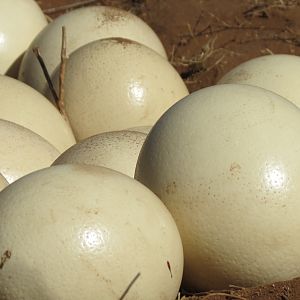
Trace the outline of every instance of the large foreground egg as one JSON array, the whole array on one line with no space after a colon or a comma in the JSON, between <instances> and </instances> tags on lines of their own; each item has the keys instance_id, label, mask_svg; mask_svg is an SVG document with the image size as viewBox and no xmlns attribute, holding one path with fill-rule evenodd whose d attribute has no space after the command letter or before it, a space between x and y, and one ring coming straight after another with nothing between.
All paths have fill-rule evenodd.
<instances>
[{"instance_id":1,"label":"large foreground egg","mask_svg":"<svg viewBox=\"0 0 300 300\"><path fill-rule=\"evenodd\" d=\"M121 130L132 127L153 125L166 110L176 102L189 93L182 79L170 63L148 47L128 40L120 39L107 39L93 42L82 47L71 54L66 67L65 86L65 108L76 138L80 140L102 132ZM59 70L56 71L54 82L58 82Z\"/></svg>"},{"instance_id":2,"label":"large foreground egg","mask_svg":"<svg viewBox=\"0 0 300 300\"><path fill-rule=\"evenodd\" d=\"M47 25L47 21L42 11L34 0L1 0L0 3L0 74L4 74L8 71L11 75L17 75L17 73L21 57L37 34Z\"/></svg>"},{"instance_id":3,"label":"large foreground egg","mask_svg":"<svg viewBox=\"0 0 300 300\"><path fill-rule=\"evenodd\" d=\"M221 84L233 83L238 84L246 84L261 87L276 93L284 97L292 102L300 108L300 86L299 82L300 72L300 57L293 55L278 54L274 55L268 55L252 59L239 65L223 76L219 82Z\"/></svg>"},{"instance_id":4,"label":"large foreground egg","mask_svg":"<svg viewBox=\"0 0 300 300\"><path fill-rule=\"evenodd\" d=\"M133 177L135 172L136 164L140 150L146 138L146 134L144 133L132 131L116 131L112 132L108 132L96 135L86 139L76 144L60 155L54 163L54 165L61 164L85 164L97 166L103 166L120 172L129 176Z\"/></svg>"},{"instance_id":5,"label":"large foreground egg","mask_svg":"<svg viewBox=\"0 0 300 300\"><path fill-rule=\"evenodd\" d=\"M62 165L48 168L29 175L7 187L0 195L0 245L1 261L0 284L0 299L55 300L59 299L70 300L120 299L129 286L129 291L124 299L155 299L168 300L175 299L180 285L183 267L183 255L180 237L175 223L167 209L155 195L140 183L125 175L109 169L84 165Z\"/></svg>"},{"instance_id":6,"label":"large foreground egg","mask_svg":"<svg viewBox=\"0 0 300 300\"><path fill-rule=\"evenodd\" d=\"M70 127L56 108L42 95L27 85L19 81L6 76L0 76L0 119L4 119L16 123L29 129L43 137L53 145L60 151L64 151L75 143L75 139Z\"/></svg>"},{"instance_id":7,"label":"large foreground egg","mask_svg":"<svg viewBox=\"0 0 300 300\"><path fill-rule=\"evenodd\" d=\"M6 179L10 183L27 174L43 168L49 167L60 154L55 148L40 136L28 129L14 123L0 119L0 172Z\"/></svg>"},{"instance_id":8,"label":"large foreground egg","mask_svg":"<svg viewBox=\"0 0 300 300\"><path fill-rule=\"evenodd\" d=\"M184 288L192 290L224 289L230 284L241 286L250 286L290 279L300 276L300 214L300 110L290 102L274 93L253 86L225 84L206 88L192 94L176 104L164 114L151 131L143 146L137 163L136 178L152 190L165 203L177 223L183 242L185 257Z\"/></svg>"},{"instance_id":9,"label":"large foreground egg","mask_svg":"<svg viewBox=\"0 0 300 300\"><path fill-rule=\"evenodd\" d=\"M66 27L67 47L67 53L70 54L77 49L86 44L96 40L114 37L118 37L125 38L136 41L149 47L161 55L166 58L166 53L162 44L157 36L151 28L141 19L129 12L121 10L117 8L102 6L93 6L74 10L58 17L39 34L31 44L22 62L19 74L19 79L30 85L42 93L47 89L47 84L38 62L32 51L33 47L39 47L48 69L51 76L55 69L60 63L62 25Z\"/></svg>"}]
</instances>

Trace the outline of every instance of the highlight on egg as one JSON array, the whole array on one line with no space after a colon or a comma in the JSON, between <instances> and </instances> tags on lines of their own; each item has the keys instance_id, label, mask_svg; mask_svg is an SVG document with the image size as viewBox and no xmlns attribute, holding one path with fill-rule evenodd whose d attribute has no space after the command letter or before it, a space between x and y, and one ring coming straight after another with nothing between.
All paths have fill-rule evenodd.
<instances>
[{"instance_id":1,"label":"highlight on egg","mask_svg":"<svg viewBox=\"0 0 300 300\"><path fill-rule=\"evenodd\" d=\"M86 165L60 165L38 171L26 176L7 187L0 194L0 253L10 257L3 264L0 274L0 294L3 299L50 300L64 299L81 300L94 300L98 298L107 299L119 299L132 281L136 278L126 298L143 299L175 299L179 290L183 268L183 253L181 241L175 222L166 208L152 192L135 180L118 172L105 168Z\"/></svg>"},{"instance_id":2,"label":"highlight on egg","mask_svg":"<svg viewBox=\"0 0 300 300\"><path fill-rule=\"evenodd\" d=\"M103 132L123 130L132 127L153 125L168 108L181 99L189 94L185 84L178 73L168 61L151 49L141 44L129 40L111 38L90 43L78 49L69 56L65 74L64 91L65 109L70 121L75 136L78 141ZM53 77L54 84L58 88L59 76L59 67ZM49 89L47 95L51 97Z\"/></svg>"}]
</instances>

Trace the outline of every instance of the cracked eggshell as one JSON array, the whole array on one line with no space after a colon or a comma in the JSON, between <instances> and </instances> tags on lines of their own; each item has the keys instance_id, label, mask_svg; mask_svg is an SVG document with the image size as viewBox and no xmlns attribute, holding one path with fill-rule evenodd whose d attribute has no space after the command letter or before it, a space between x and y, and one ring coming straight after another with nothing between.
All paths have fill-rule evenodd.
<instances>
[{"instance_id":1,"label":"cracked eggshell","mask_svg":"<svg viewBox=\"0 0 300 300\"><path fill-rule=\"evenodd\" d=\"M25 84L9 77L0 75L0 119L4 119L16 123L29 129L43 137L60 151L64 151L75 143L75 139L72 130L56 108L44 96Z\"/></svg>"},{"instance_id":2,"label":"cracked eggshell","mask_svg":"<svg viewBox=\"0 0 300 300\"><path fill-rule=\"evenodd\" d=\"M34 40L25 55L20 68L19 79L33 87L42 93L46 91L48 87L43 74L36 58L32 51L33 47L39 47L47 66L50 75L52 75L57 66L60 64L61 40L61 30L62 26L66 26L67 44L67 52L70 54L82 46L96 40L114 37L118 37L125 38L136 41L151 48L165 58L167 57L164 47L155 33L144 21L131 13L117 8L102 6L92 6L77 9L60 16L45 28Z\"/></svg>"},{"instance_id":3,"label":"cracked eggshell","mask_svg":"<svg viewBox=\"0 0 300 300\"><path fill-rule=\"evenodd\" d=\"M140 132L130 131L117 131L113 132L108 132L96 135L86 139L74 145L59 156L53 164L55 165L62 164L84 164L107 167L127 175L133 177L135 172L136 164L140 150L146 138L146 134Z\"/></svg>"},{"instance_id":4,"label":"cracked eggshell","mask_svg":"<svg viewBox=\"0 0 300 300\"><path fill-rule=\"evenodd\" d=\"M141 274L132 286L126 298L131 299L175 299L179 290L183 267L183 254L181 240L175 222L166 208L154 194L140 183L125 175L106 168L83 165L62 165L51 167L31 174L19 180L0 193L0 255L9 254L10 258L6 260L0 273L0 295L2 299L47 300L67 299L80 300L110 299L119 299L136 275Z\"/></svg>"},{"instance_id":5,"label":"cracked eggshell","mask_svg":"<svg viewBox=\"0 0 300 300\"><path fill-rule=\"evenodd\" d=\"M0 120L0 172L6 179L10 183L25 175L37 170L44 168L49 167L60 154L55 148L40 136L28 129L14 123L4 120Z\"/></svg>"},{"instance_id":6,"label":"cracked eggshell","mask_svg":"<svg viewBox=\"0 0 300 300\"><path fill-rule=\"evenodd\" d=\"M192 94L176 104L163 115L150 132L143 146L138 160L135 178L152 190L166 205L176 221L182 238L185 256L184 286L186 290L206 290L227 288L229 284L241 286L253 286L300 277L300 232L299 203L300 185L300 110L287 100L272 92L256 87L244 85L225 84L206 88Z\"/></svg>"},{"instance_id":7,"label":"cracked eggshell","mask_svg":"<svg viewBox=\"0 0 300 300\"><path fill-rule=\"evenodd\" d=\"M104 132L122 130L127 128L154 124L163 113L177 101L188 95L188 91L182 79L170 63L148 47L128 40L120 39L107 39L93 42L82 47L71 54L66 67L65 86L65 108L77 140L81 140L90 136ZM54 82L58 84L59 70L54 75Z\"/></svg>"},{"instance_id":8,"label":"cracked eggshell","mask_svg":"<svg viewBox=\"0 0 300 300\"><path fill-rule=\"evenodd\" d=\"M219 84L235 83L238 84L246 84L260 87L269 90L278 94L292 102L297 106L300 107L300 86L299 82L300 72L300 56L281 54L275 54L255 58L245 62L237 66L226 74L220 79Z\"/></svg>"},{"instance_id":9,"label":"cracked eggshell","mask_svg":"<svg viewBox=\"0 0 300 300\"><path fill-rule=\"evenodd\" d=\"M3 175L0 173L0 191L4 189L8 184L8 183Z\"/></svg>"},{"instance_id":10,"label":"cracked eggshell","mask_svg":"<svg viewBox=\"0 0 300 300\"><path fill-rule=\"evenodd\" d=\"M0 3L0 74L4 74L7 72L12 73L11 75L17 75L17 70L19 66L21 57L37 34L47 25L47 21L41 9L34 0L1 0Z\"/></svg>"}]
</instances>

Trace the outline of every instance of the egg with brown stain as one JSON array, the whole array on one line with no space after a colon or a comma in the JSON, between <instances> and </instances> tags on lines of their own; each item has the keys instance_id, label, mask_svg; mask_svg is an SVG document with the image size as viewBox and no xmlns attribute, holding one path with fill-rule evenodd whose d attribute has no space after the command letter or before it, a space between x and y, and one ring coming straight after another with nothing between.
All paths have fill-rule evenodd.
<instances>
[{"instance_id":1,"label":"egg with brown stain","mask_svg":"<svg viewBox=\"0 0 300 300\"><path fill-rule=\"evenodd\" d=\"M165 58L167 57L164 47L155 33L142 19L127 11L112 7L104 6L91 6L73 10L60 16L54 20L34 39L25 55L20 68L19 79L33 87L41 93L45 93L48 86L39 64L35 56L31 50L35 47L39 47L40 51L47 66L48 71L51 77L56 68L60 63L62 27L66 27L67 45L67 51L68 55L84 45L96 40L114 37L125 38L136 41L149 47Z\"/></svg>"},{"instance_id":2,"label":"egg with brown stain","mask_svg":"<svg viewBox=\"0 0 300 300\"><path fill-rule=\"evenodd\" d=\"M300 220L299 216L300 204L299 198L300 192L300 110L289 101L267 90L247 85L225 84L199 90L177 103L164 114L151 130L143 146L138 160L135 178L152 190L166 205L176 221L182 238L185 256L185 267L183 283L185 290L198 290L225 289L230 284L241 286L253 286L300 277L300 241L299 236Z\"/></svg>"},{"instance_id":3,"label":"egg with brown stain","mask_svg":"<svg viewBox=\"0 0 300 300\"><path fill-rule=\"evenodd\" d=\"M90 136L104 132L121 130L132 127L153 125L167 109L179 100L188 95L188 91L182 79L170 63L150 48L132 41L121 39L107 39L93 42L82 47L71 54L68 60L64 85L65 97L65 108L76 138L79 141ZM54 81L58 86L59 71L58 68L54 76Z\"/></svg>"}]
</instances>

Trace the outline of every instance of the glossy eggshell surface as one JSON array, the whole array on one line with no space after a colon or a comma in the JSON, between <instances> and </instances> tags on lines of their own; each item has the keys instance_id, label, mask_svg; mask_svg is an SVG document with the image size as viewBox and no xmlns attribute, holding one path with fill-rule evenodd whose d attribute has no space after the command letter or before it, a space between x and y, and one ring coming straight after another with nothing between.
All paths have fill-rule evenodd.
<instances>
[{"instance_id":1,"label":"glossy eggshell surface","mask_svg":"<svg viewBox=\"0 0 300 300\"><path fill-rule=\"evenodd\" d=\"M5 74L13 64L13 63L19 59L21 55L25 52L32 41L39 32L47 25L47 21L42 11L34 0L1 0L0 3L0 74Z\"/></svg>"},{"instance_id":2,"label":"glossy eggshell surface","mask_svg":"<svg viewBox=\"0 0 300 300\"><path fill-rule=\"evenodd\" d=\"M300 86L299 82L300 72L300 57L293 55L275 54L277 55L268 55L252 59L239 65L226 74L219 82L221 84L233 83L240 84L246 84L261 87L276 93L284 97L299 107L300 107Z\"/></svg>"},{"instance_id":3,"label":"glossy eggshell surface","mask_svg":"<svg viewBox=\"0 0 300 300\"><path fill-rule=\"evenodd\" d=\"M50 24L35 38L24 57L21 66L19 74L19 79L25 82L42 93L47 89L47 85L39 65L36 58L32 52L33 47L39 47L47 66L50 76L60 63L61 36L62 26L66 26L67 44L67 53L70 54L77 49L86 44L96 40L114 37L118 37L125 38L136 41L151 48L161 55L166 58L166 53L162 44L157 36L151 28L142 20L129 12L115 8L102 6L93 6L74 10L59 17Z\"/></svg>"},{"instance_id":4,"label":"glossy eggshell surface","mask_svg":"<svg viewBox=\"0 0 300 300\"><path fill-rule=\"evenodd\" d=\"M166 110L176 102L188 94L188 90L179 75L169 62L152 50L140 44L122 39L108 39L94 42L84 46L70 55L66 68L65 87L65 107L76 138L80 140L103 132L121 130L132 127L149 125L153 125ZM58 81L58 70L55 76L54 82Z\"/></svg>"},{"instance_id":5,"label":"glossy eggshell surface","mask_svg":"<svg viewBox=\"0 0 300 300\"><path fill-rule=\"evenodd\" d=\"M4 186L5 188L8 184L8 183L3 175L0 174L0 191L4 189Z\"/></svg>"},{"instance_id":6,"label":"glossy eggshell surface","mask_svg":"<svg viewBox=\"0 0 300 300\"><path fill-rule=\"evenodd\" d=\"M42 95L27 85L9 77L0 75L0 118L16 123L29 129L43 137L53 145L60 151L64 151L75 143L75 139L70 127L63 118L57 109Z\"/></svg>"},{"instance_id":7,"label":"glossy eggshell surface","mask_svg":"<svg viewBox=\"0 0 300 300\"><path fill-rule=\"evenodd\" d=\"M107 167L127 175L133 177L135 172L136 164L140 150L146 138L146 134L140 132L128 131L117 131L113 132L109 132L100 134L86 139L76 144L60 155L54 163L54 165L63 164L84 164Z\"/></svg>"},{"instance_id":8,"label":"glossy eggshell surface","mask_svg":"<svg viewBox=\"0 0 300 300\"><path fill-rule=\"evenodd\" d=\"M143 146L138 160L135 178L151 189L166 205L177 223L183 242L185 257L184 289L225 289L230 284L241 286L251 286L294 278L300 276L300 220L299 216L300 204L300 110L290 102L271 92L253 86L225 84L206 88L192 94L169 109L152 129Z\"/></svg>"},{"instance_id":9,"label":"glossy eggshell surface","mask_svg":"<svg viewBox=\"0 0 300 300\"><path fill-rule=\"evenodd\" d=\"M11 122L3 120L0 120L0 172L6 179L10 183L25 175L37 170L44 168L49 167L60 154L54 147L41 137L33 132L23 127Z\"/></svg>"},{"instance_id":10,"label":"glossy eggshell surface","mask_svg":"<svg viewBox=\"0 0 300 300\"><path fill-rule=\"evenodd\" d=\"M26 176L5 189L0 196L0 254L9 253L11 259L7 259L0 273L0 299L49 300L72 300L119 299L136 275L140 274L125 298L130 299L175 299L180 285L183 266L183 255L180 237L175 223L167 209L153 193L132 178L109 169L91 166L77 165L62 165L48 168ZM172 277L168 266L168 261L171 267Z\"/></svg>"}]
</instances>

